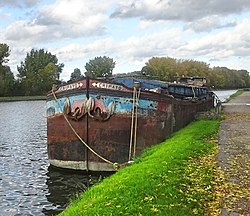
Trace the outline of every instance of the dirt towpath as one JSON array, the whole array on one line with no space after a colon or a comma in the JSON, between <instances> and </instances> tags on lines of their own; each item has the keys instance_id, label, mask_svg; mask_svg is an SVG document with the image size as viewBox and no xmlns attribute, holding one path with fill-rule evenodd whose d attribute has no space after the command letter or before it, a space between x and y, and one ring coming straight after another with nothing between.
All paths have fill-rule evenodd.
<instances>
[{"instance_id":1,"label":"dirt towpath","mask_svg":"<svg viewBox=\"0 0 250 216\"><path fill-rule=\"evenodd\" d=\"M223 205L221 213L222 216L231 215L229 216L246 215L250 216L250 91L247 91L223 105L223 109L225 113L225 119L221 123L219 135L219 148L218 161L220 166L224 172L225 176L225 194L223 198Z\"/></svg>"}]
</instances>

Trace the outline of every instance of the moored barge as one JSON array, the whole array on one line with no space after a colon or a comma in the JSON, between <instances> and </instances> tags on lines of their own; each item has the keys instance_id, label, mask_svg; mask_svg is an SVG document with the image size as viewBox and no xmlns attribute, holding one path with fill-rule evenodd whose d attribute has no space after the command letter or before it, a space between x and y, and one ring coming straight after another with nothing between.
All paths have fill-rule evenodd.
<instances>
[{"instance_id":1,"label":"moored barge","mask_svg":"<svg viewBox=\"0 0 250 216\"><path fill-rule=\"evenodd\" d=\"M169 83L158 81L139 78L127 77L115 77L109 80L91 79L87 77L82 80L66 84L53 89L48 93L47 102L47 110L48 156L50 164L57 167L77 170L92 171L114 171L121 165L131 161L146 148L150 146L158 143L169 137L171 133L183 127L193 120L197 112L206 111L213 107L213 96L205 86L185 83Z\"/></svg>"}]
</instances>

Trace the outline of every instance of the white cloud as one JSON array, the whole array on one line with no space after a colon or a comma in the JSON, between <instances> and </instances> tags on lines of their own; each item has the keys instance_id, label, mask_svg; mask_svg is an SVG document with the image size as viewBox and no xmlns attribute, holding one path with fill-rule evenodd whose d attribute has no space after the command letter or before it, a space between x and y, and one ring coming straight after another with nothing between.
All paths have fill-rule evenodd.
<instances>
[{"instance_id":1,"label":"white cloud","mask_svg":"<svg viewBox=\"0 0 250 216\"><path fill-rule=\"evenodd\" d=\"M181 41L180 34L181 36L181 31L177 29L170 29L157 33L151 34L147 34L141 37L137 36L132 36L125 40L121 42L112 38L100 39L90 43L78 44L74 43L66 46L59 49L50 49L50 51L56 55L60 61L65 62L65 65L68 69L65 68L65 72L63 74L64 79L70 76L69 71L73 71L71 66L69 69L67 65L70 65L72 60L81 60L82 66L86 64L89 60L97 56L102 56L106 55L112 58L116 61L116 67L113 72L127 72L135 70L141 70L145 63L148 59L154 56L163 56L174 55L179 46L184 45L185 42Z\"/></svg>"},{"instance_id":2,"label":"white cloud","mask_svg":"<svg viewBox=\"0 0 250 216\"><path fill-rule=\"evenodd\" d=\"M116 42L112 40L114 39L108 38L104 39L102 39L86 44L75 43L67 45L58 49L57 48L51 49L49 49L51 52L56 54L58 58L62 61L69 61L83 59L85 58L88 59L95 57L95 56L110 55L115 52L116 46Z\"/></svg>"},{"instance_id":3,"label":"white cloud","mask_svg":"<svg viewBox=\"0 0 250 216\"><path fill-rule=\"evenodd\" d=\"M153 56L158 55L166 55L179 47L185 43L181 41L180 34L181 36L181 31L177 29L170 29L157 33L146 35L142 37L137 36L133 36L121 42L118 41L111 38L101 39L88 44L71 44L67 46L63 47L59 49L54 49L53 52L56 53L59 58L63 60L67 60L81 58L85 58L104 55L115 56L121 60L122 59L140 61Z\"/></svg>"},{"instance_id":4,"label":"white cloud","mask_svg":"<svg viewBox=\"0 0 250 216\"><path fill-rule=\"evenodd\" d=\"M164 30L156 33L150 34L145 35L141 37L131 37L126 40L120 44L120 49L121 55L126 57L127 58L136 60L140 60L154 56L166 56L173 52L175 50L184 43L180 38L181 34L181 30L177 29L170 29L168 30Z\"/></svg>"},{"instance_id":5,"label":"white cloud","mask_svg":"<svg viewBox=\"0 0 250 216\"><path fill-rule=\"evenodd\" d=\"M223 18L217 15L212 15L210 16L204 17L198 20L196 20L192 22L187 23L184 28L186 29L190 29L196 32L209 32L213 30L221 28L232 27L236 25L236 22L232 20Z\"/></svg>"},{"instance_id":6,"label":"white cloud","mask_svg":"<svg viewBox=\"0 0 250 216\"><path fill-rule=\"evenodd\" d=\"M45 37L48 37L48 35L44 36L43 34L46 30L47 29L46 26L36 25L35 26L34 22L29 22L21 20L22 21L18 21L14 22L9 26L7 28L5 32L5 36L4 36L7 41L13 41L9 43L17 42L14 44L20 44L23 46L31 45L34 44L39 43L39 41Z\"/></svg>"},{"instance_id":7,"label":"white cloud","mask_svg":"<svg viewBox=\"0 0 250 216\"><path fill-rule=\"evenodd\" d=\"M95 34L103 34L105 30L104 26L108 18L108 17L105 13L108 7L108 4L103 4L96 0L92 1L82 0L57 0L54 4L44 7L39 15L36 20L36 24L45 25L52 31L61 31L61 35L65 37L70 38L86 36Z\"/></svg>"},{"instance_id":8,"label":"white cloud","mask_svg":"<svg viewBox=\"0 0 250 216\"><path fill-rule=\"evenodd\" d=\"M162 0L120 0L116 9L111 16L114 17L124 18L133 17L139 17L146 20L177 20L188 21L188 22L203 18L212 15L216 15L223 16L243 12L250 9L250 1L246 0L237 0L239 1L231 0L216 0L218 1L210 0L177 0L173 1L169 0L164 1Z\"/></svg>"},{"instance_id":9,"label":"white cloud","mask_svg":"<svg viewBox=\"0 0 250 216\"><path fill-rule=\"evenodd\" d=\"M0 40L8 44L11 48L10 65L14 71L32 48L44 48L57 56L60 63L65 63L65 68L62 76L67 77L77 67L83 70L86 63L95 57L105 55L113 58L116 62L115 72L126 72L136 70L140 70L148 59L154 56L168 56L176 58L195 59L201 59L207 62L214 59L218 63L228 61L228 65L234 65L244 62L243 68L250 69L250 64L245 59L250 59L250 24L249 13L242 13L250 10L250 0L219 0L215 1L209 0L178 0L174 1L166 0L109 0L105 1L95 0L91 1L83 0L53 0L51 4L37 8L25 9L20 17L6 27L7 23L3 22L5 26L0 26ZM0 17L8 16L8 12L3 9L0 13ZM32 1L19 1L24 4ZM239 60L233 64L234 59ZM243 16L248 17L244 21ZM7 1L13 3L18 1ZM238 13L238 17L233 15Z\"/></svg>"},{"instance_id":10,"label":"white cloud","mask_svg":"<svg viewBox=\"0 0 250 216\"><path fill-rule=\"evenodd\" d=\"M6 30L4 37L4 40L11 41L10 43L16 42L16 45L32 46L35 44L37 45L46 43L47 42L55 42L55 40L74 39L89 36L97 35L101 35L105 33L105 25L108 19L108 15L105 15L105 10L107 10L108 4L106 5L102 3L97 4L98 0L92 1L70 0L57 0L54 4L43 7L37 14L36 17L33 17L29 20L21 20L13 22Z\"/></svg>"},{"instance_id":11,"label":"white cloud","mask_svg":"<svg viewBox=\"0 0 250 216\"><path fill-rule=\"evenodd\" d=\"M183 54L181 55L190 55L193 53L192 57L202 56L206 56L213 59L214 58L216 59L229 58L235 55L238 56L250 56L249 50L250 46L250 19L246 19L241 22L239 22L235 28L226 30L226 31L216 33L207 35L199 38L194 39L189 41L187 45L180 48L180 50Z\"/></svg>"}]
</instances>

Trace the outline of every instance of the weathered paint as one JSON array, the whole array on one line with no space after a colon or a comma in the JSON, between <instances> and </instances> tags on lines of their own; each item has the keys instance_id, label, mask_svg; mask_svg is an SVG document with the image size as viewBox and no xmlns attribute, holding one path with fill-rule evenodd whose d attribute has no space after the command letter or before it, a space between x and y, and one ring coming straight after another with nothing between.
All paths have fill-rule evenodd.
<instances>
[{"instance_id":1,"label":"weathered paint","mask_svg":"<svg viewBox=\"0 0 250 216\"><path fill-rule=\"evenodd\" d=\"M112 96L106 97L108 96L102 96L98 94L90 94L89 97L93 98L96 102L100 103L101 100L105 106L106 108L112 100L116 104L115 113L131 113L132 105L132 98L128 96L126 97L120 97ZM54 99L47 101L47 106L48 108L53 107L55 110L55 114L61 113L65 102L67 97L61 97L63 98L58 98L58 102ZM153 110L157 110L159 102L157 101L141 99L139 101L139 109ZM72 105L77 101L82 101L82 102L86 99L86 95L82 94L78 95L76 95L68 97ZM163 106L164 102L160 102L161 106ZM159 110L161 109L160 107Z\"/></svg>"},{"instance_id":2,"label":"weathered paint","mask_svg":"<svg viewBox=\"0 0 250 216\"><path fill-rule=\"evenodd\" d=\"M90 162L87 163L87 161L73 161L61 160L53 159L48 162L53 166L62 168L66 169L77 170L86 170L97 171L97 172L101 170L101 171L105 171L109 172L114 171L114 167L110 164L106 163Z\"/></svg>"}]
</instances>

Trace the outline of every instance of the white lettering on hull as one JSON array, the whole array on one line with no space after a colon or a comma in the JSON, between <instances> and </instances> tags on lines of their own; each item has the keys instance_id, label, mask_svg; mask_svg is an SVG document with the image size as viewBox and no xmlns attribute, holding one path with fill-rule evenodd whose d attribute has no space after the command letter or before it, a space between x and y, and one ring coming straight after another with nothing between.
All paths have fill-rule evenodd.
<instances>
[{"instance_id":1,"label":"white lettering on hull","mask_svg":"<svg viewBox=\"0 0 250 216\"><path fill-rule=\"evenodd\" d=\"M92 86L96 88L102 88L116 90L123 90L123 87L120 85L113 84L107 83L95 82L91 84L93 85Z\"/></svg>"},{"instance_id":2,"label":"white lettering on hull","mask_svg":"<svg viewBox=\"0 0 250 216\"><path fill-rule=\"evenodd\" d=\"M66 86L62 86L57 90L61 91L74 90L72 89L81 88L83 85L83 83L72 83L74 84L64 85Z\"/></svg>"}]
</instances>

